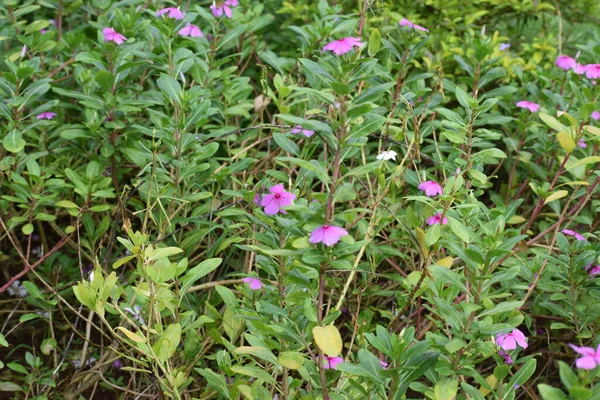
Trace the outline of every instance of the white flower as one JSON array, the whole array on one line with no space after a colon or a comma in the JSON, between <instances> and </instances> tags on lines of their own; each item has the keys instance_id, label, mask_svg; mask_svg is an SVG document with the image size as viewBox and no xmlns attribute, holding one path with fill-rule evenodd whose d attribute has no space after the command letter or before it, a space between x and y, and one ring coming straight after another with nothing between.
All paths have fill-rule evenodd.
<instances>
[{"instance_id":1,"label":"white flower","mask_svg":"<svg viewBox=\"0 0 600 400\"><path fill-rule=\"evenodd\" d=\"M91 283L94 279L94 271L91 271L89 274L89 280Z\"/></svg>"},{"instance_id":2,"label":"white flower","mask_svg":"<svg viewBox=\"0 0 600 400\"><path fill-rule=\"evenodd\" d=\"M133 315L134 320L139 322L143 325L145 325L145 322L141 314L141 307L137 305L133 305L133 309L129 307L126 307L123 309Z\"/></svg>"},{"instance_id":3,"label":"white flower","mask_svg":"<svg viewBox=\"0 0 600 400\"><path fill-rule=\"evenodd\" d=\"M377 160L392 160L396 161L397 152L393 151L394 150L390 150L388 151L383 151L377 156Z\"/></svg>"},{"instance_id":4,"label":"white flower","mask_svg":"<svg viewBox=\"0 0 600 400\"><path fill-rule=\"evenodd\" d=\"M21 285L19 280L16 280L14 283L7 288L8 294L12 296L17 296L22 298L28 295L28 291L26 289L23 285Z\"/></svg>"}]
</instances>

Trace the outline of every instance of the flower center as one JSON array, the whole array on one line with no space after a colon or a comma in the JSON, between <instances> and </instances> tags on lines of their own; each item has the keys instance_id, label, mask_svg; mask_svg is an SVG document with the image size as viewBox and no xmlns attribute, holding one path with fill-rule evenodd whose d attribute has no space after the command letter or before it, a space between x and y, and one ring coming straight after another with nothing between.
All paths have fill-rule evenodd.
<instances>
[{"instance_id":1,"label":"flower center","mask_svg":"<svg viewBox=\"0 0 600 400\"><path fill-rule=\"evenodd\" d=\"M330 228L329 227L328 225L325 225L321 228L326 229Z\"/></svg>"},{"instance_id":2,"label":"flower center","mask_svg":"<svg viewBox=\"0 0 600 400\"><path fill-rule=\"evenodd\" d=\"M275 197L275 198L279 199L281 196L282 195L278 193L274 195Z\"/></svg>"}]
</instances>

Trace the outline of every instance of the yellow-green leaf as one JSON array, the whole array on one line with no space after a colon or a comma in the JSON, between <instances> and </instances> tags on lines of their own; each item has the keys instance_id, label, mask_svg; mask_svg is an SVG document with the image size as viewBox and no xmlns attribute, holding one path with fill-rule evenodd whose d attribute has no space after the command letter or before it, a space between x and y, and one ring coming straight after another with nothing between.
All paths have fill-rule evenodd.
<instances>
[{"instance_id":1,"label":"yellow-green leaf","mask_svg":"<svg viewBox=\"0 0 600 400\"><path fill-rule=\"evenodd\" d=\"M279 354L278 359L279 363L286 368L294 370L297 370L302 367L304 362L304 358L302 354L298 352L285 351Z\"/></svg>"},{"instance_id":2,"label":"yellow-green leaf","mask_svg":"<svg viewBox=\"0 0 600 400\"><path fill-rule=\"evenodd\" d=\"M337 328L333 325L329 325L324 327L316 326L312 329L313 336L316 344L323 352L325 354L330 357L334 357L339 356L343 348L343 344L341 336Z\"/></svg>"},{"instance_id":3,"label":"yellow-green leaf","mask_svg":"<svg viewBox=\"0 0 600 400\"><path fill-rule=\"evenodd\" d=\"M416 236L417 242L424 256L427 257L429 253L427 247L425 243L425 232L421 229L417 227L416 230Z\"/></svg>"},{"instance_id":4,"label":"yellow-green leaf","mask_svg":"<svg viewBox=\"0 0 600 400\"><path fill-rule=\"evenodd\" d=\"M566 190L560 190L556 192L547 197L544 204L547 204L553 201L563 198L569 194L570 193Z\"/></svg>"},{"instance_id":5,"label":"yellow-green leaf","mask_svg":"<svg viewBox=\"0 0 600 400\"><path fill-rule=\"evenodd\" d=\"M575 141L572 139L571 135L565 132L558 132L557 135L557 139L559 142L561 147L568 153L572 152L575 149L576 145Z\"/></svg>"},{"instance_id":6,"label":"yellow-green leaf","mask_svg":"<svg viewBox=\"0 0 600 400\"><path fill-rule=\"evenodd\" d=\"M435 264L436 265L442 266L446 268L451 268L453 263L453 257L449 256L436 261Z\"/></svg>"},{"instance_id":7,"label":"yellow-green leaf","mask_svg":"<svg viewBox=\"0 0 600 400\"><path fill-rule=\"evenodd\" d=\"M508 220L507 223L512 225L513 224L520 224L525 222L527 220L523 217L518 215L515 215Z\"/></svg>"},{"instance_id":8,"label":"yellow-green leaf","mask_svg":"<svg viewBox=\"0 0 600 400\"><path fill-rule=\"evenodd\" d=\"M130 331L123 327L122 327L118 326L120 327L115 328L121 330L129 339L137 343L144 343L145 341L145 339L137 334Z\"/></svg>"},{"instance_id":9,"label":"yellow-green leaf","mask_svg":"<svg viewBox=\"0 0 600 400\"><path fill-rule=\"evenodd\" d=\"M566 169L567 170L583 165L592 164L599 162L600 162L600 157L598 156L589 156L591 157L586 157L568 166Z\"/></svg>"},{"instance_id":10,"label":"yellow-green leaf","mask_svg":"<svg viewBox=\"0 0 600 400\"><path fill-rule=\"evenodd\" d=\"M600 128L594 126L586 125L583 129L589 133L596 136L600 136Z\"/></svg>"}]
</instances>

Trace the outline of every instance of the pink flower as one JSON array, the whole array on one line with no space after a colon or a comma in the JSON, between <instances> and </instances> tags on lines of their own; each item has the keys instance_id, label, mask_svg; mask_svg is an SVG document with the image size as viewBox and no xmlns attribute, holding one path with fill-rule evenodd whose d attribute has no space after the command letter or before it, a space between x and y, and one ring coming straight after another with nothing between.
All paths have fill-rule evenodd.
<instances>
[{"instance_id":1,"label":"pink flower","mask_svg":"<svg viewBox=\"0 0 600 400\"><path fill-rule=\"evenodd\" d=\"M570 347L583 357L576 359L576 366L581 369L594 369L598 365L600 365L600 345L595 349L588 347L579 347L572 344L569 344Z\"/></svg>"},{"instance_id":2,"label":"pink flower","mask_svg":"<svg viewBox=\"0 0 600 400\"><path fill-rule=\"evenodd\" d=\"M291 131L292 134L302 133L304 135L309 138L309 137L313 136L315 132L311 130L305 129L300 125L296 125Z\"/></svg>"},{"instance_id":3,"label":"pink flower","mask_svg":"<svg viewBox=\"0 0 600 400\"><path fill-rule=\"evenodd\" d=\"M340 238L349 234L347 231L341 227L329 225L324 225L312 231L309 241L310 243L314 244L322 242L325 246L332 246L339 242Z\"/></svg>"},{"instance_id":4,"label":"pink flower","mask_svg":"<svg viewBox=\"0 0 600 400\"><path fill-rule=\"evenodd\" d=\"M425 32L429 32L429 30L408 20L404 18L402 18L399 23L400 26L408 26L409 28L413 28L413 29Z\"/></svg>"},{"instance_id":5,"label":"pink flower","mask_svg":"<svg viewBox=\"0 0 600 400\"><path fill-rule=\"evenodd\" d=\"M261 281L257 278L248 277L242 279L243 282L248 283L250 289L253 290L258 290L262 289L262 285Z\"/></svg>"},{"instance_id":6,"label":"pink flower","mask_svg":"<svg viewBox=\"0 0 600 400\"><path fill-rule=\"evenodd\" d=\"M204 36L199 27L195 25L188 23L185 27L180 30L179 30L178 34L181 36L198 37L202 37Z\"/></svg>"},{"instance_id":7,"label":"pink flower","mask_svg":"<svg viewBox=\"0 0 600 400\"><path fill-rule=\"evenodd\" d=\"M578 139L578 145L582 148L587 148L587 144L586 144L584 139L580 139L579 141Z\"/></svg>"},{"instance_id":8,"label":"pink flower","mask_svg":"<svg viewBox=\"0 0 600 400\"><path fill-rule=\"evenodd\" d=\"M513 361L509 354L504 351L502 349L498 352L500 356L504 358L504 360L505 364L509 365L513 363Z\"/></svg>"},{"instance_id":9,"label":"pink flower","mask_svg":"<svg viewBox=\"0 0 600 400\"><path fill-rule=\"evenodd\" d=\"M562 55L557 58L555 65L562 69L566 71L573 69L577 66L577 64L576 60L570 57L565 55Z\"/></svg>"},{"instance_id":10,"label":"pink flower","mask_svg":"<svg viewBox=\"0 0 600 400\"><path fill-rule=\"evenodd\" d=\"M515 105L518 107L527 109L533 113L537 112L541 106L536 103L528 101L520 101Z\"/></svg>"},{"instance_id":11,"label":"pink flower","mask_svg":"<svg viewBox=\"0 0 600 400\"><path fill-rule=\"evenodd\" d=\"M591 263L586 269L587 270L591 278L592 277L595 275L600 275L600 265L597 265L593 267L591 267Z\"/></svg>"},{"instance_id":12,"label":"pink flower","mask_svg":"<svg viewBox=\"0 0 600 400\"><path fill-rule=\"evenodd\" d=\"M339 40L334 41L328 44L323 47L323 51L331 51L337 55L341 55L346 53L350 51L354 47L359 47L363 45L360 38L351 37L347 37Z\"/></svg>"},{"instance_id":13,"label":"pink flower","mask_svg":"<svg viewBox=\"0 0 600 400\"><path fill-rule=\"evenodd\" d=\"M43 119L52 120L57 114L53 112L43 112L36 116L37 119Z\"/></svg>"},{"instance_id":14,"label":"pink flower","mask_svg":"<svg viewBox=\"0 0 600 400\"><path fill-rule=\"evenodd\" d=\"M167 14L168 18L179 20L184 18L184 14L177 8L173 7L170 7L159 10L156 14L158 18L159 17L165 14Z\"/></svg>"},{"instance_id":15,"label":"pink flower","mask_svg":"<svg viewBox=\"0 0 600 400\"><path fill-rule=\"evenodd\" d=\"M324 360L323 369L336 369L336 366L343 363L344 362L342 358L340 357L331 357L324 355L323 358Z\"/></svg>"},{"instance_id":16,"label":"pink flower","mask_svg":"<svg viewBox=\"0 0 600 400\"><path fill-rule=\"evenodd\" d=\"M421 183L418 187L418 189L424 192L427 196L432 197L443 194L441 186L436 182L434 181L426 181Z\"/></svg>"},{"instance_id":17,"label":"pink flower","mask_svg":"<svg viewBox=\"0 0 600 400\"><path fill-rule=\"evenodd\" d=\"M589 64L585 66L586 77L589 79L596 79L600 78L600 64Z\"/></svg>"},{"instance_id":18,"label":"pink flower","mask_svg":"<svg viewBox=\"0 0 600 400\"><path fill-rule=\"evenodd\" d=\"M387 368L389 364L387 362L380 360L379 362L383 369L386 370L387 370Z\"/></svg>"},{"instance_id":19,"label":"pink flower","mask_svg":"<svg viewBox=\"0 0 600 400\"><path fill-rule=\"evenodd\" d=\"M270 215L274 215L281 211L283 214L287 214L284 210L280 210L281 207L287 206L291 204L296 197L294 194L285 191L283 184L279 184L268 189L272 194L265 195L262 199L260 205L264 207L265 214Z\"/></svg>"},{"instance_id":20,"label":"pink flower","mask_svg":"<svg viewBox=\"0 0 600 400\"><path fill-rule=\"evenodd\" d=\"M213 16L217 17L221 17L224 13L230 20L232 17L232 11L230 7L225 3L224 3L219 6L218 6L214 4L209 7L212 11Z\"/></svg>"},{"instance_id":21,"label":"pink flower","mask_svg":"<svg viewBox=\"0 0 600 400\"><path fill-rule=\"evenodd\" d=\"M571 236L575 237L578 241L585 241L586 239L580 234L575 231L567 229L564 229L560 231L567 236Z\"/></svg>"},{"instance_id":22,"label":"pink flower","mask_svg":"<svg viewBox=\"0 0 600 400\"><path fill-rule=\"evenodd\" d=\"M432 225L439 224L446 225L448 222L448 220L445 216L442 221L442 214L438 212L427 219L427 224L431 226Z\"/></svg>"},{"instance_id":23,"label":"pink flower","mask_svg":"<svg viewBox=\"0 0 600 400\"><path fill-rule=\"evenodd\" d=\"M598 120L600 120L600 112L598 111L594 111L593 113L592 111L591 118L592 118L597 121Z\"/></svg>"},{"instance_id":24,"label":"pink flower","mask_svg":"<svg viewBox=\"0 0 600 400\"><path fill-rule=\"evenodd\" d=\"M104 28L102 32L104 36L106 42L112 41L119 45L126 41L127 39L126 37L112 29L113 28Z\"/></svg>"},{"instance_id":25,"label":"pink flower","mask_svg":"<svg viewBox=\"0 0 600 400\"><path fill-rule=\"evenodd\" d=\"M506 351L516 349L517 344L525 350L528 346L525 335L518 329L515 328L511 333L499 335L496 338L496 344L500 347Z\"/></svg>"},{"instance_id":26,"label":"pink flower","mask_svg":"<svg viewBox=\"0 0 600 400\"><path fill-rule=\"evenodd\" d=\"M223 3L226 5L231 7L235 7L239 5L239 1L237 0L227 0Z\"/></svg>"},{"instance_id":27,"label":"pink flower","mask_svg":"<svg viewBox=\"0 0 600 400\"><path fill-rule=\"evenodd\" d=\"M256 193L254 198L254 202L256 206L259 206L262 199L261 195L257 193Z\"/></svg>"},{"instance_id":28,"label":"pink flower","mask_svg":"<svg viewBox=\"0 0 600 400\"><path fill-rule=\"evenodd\" d=\"M573 69L573 70L576 74L581 75L585 73L585 66L578 63Z\"/></svg>"}]
</instances>

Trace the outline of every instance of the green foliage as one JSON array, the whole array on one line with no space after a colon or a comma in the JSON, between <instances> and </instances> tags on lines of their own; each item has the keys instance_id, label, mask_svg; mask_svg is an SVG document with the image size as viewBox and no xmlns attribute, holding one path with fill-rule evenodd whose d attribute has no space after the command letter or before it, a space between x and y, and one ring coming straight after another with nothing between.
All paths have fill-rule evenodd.
<instances>
[{"instance_id":1,"label":"green foliage","mask_svg":"<svg viewBox=\"0 0 600 400\"><path fill-rule=\"evenodd\" d=\"M0 389L16 398L97 398L334 399L592 399L600 396L599 369L575 368L576 346L597 348L599 331L600 211L600 87L594 79L555 66L558 54L570 55L582 64L600 63L599 3L592 1L379 1L227 1L233 18L211 12L209 1L194 3L5 0L0 13L0 257L3 266ZM322 48L331 42L348 37L360 38L363 44L339 55ZM527 337L527 345L502 345L497 339L517 329ZM159 9L176 5L186 14L178 20L156 14ZM199 26L203 36L183 36L188 23ZM522 100L539 104L535 111L515 105ZM269 213L268 204L276 201L281 206ZM328 236L337 226L341 237Z\"/></svg>"}]
</instances>

